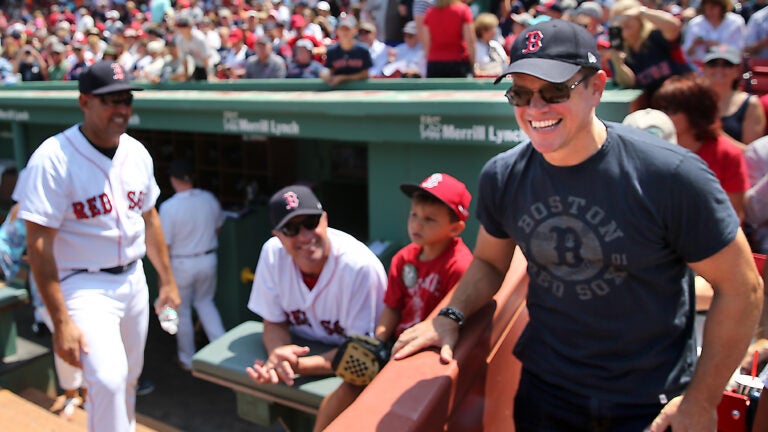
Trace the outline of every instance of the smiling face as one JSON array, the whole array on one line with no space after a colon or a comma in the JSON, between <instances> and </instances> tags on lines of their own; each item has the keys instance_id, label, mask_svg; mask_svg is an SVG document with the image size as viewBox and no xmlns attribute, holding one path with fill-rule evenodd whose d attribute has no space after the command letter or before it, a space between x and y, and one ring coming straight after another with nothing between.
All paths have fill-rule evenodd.
<instances>
[{"instance_id":1,"label":"smiling face","mask_svg":"<svg viewBox=\"0 0 768 432\"><path fill-rule=\"evenodd\" d=\"M272 234L278 237L286 251L292 258L301 271L306 274L319 275L330 252L330 243L327 232L328 228L327 213L324 212L320 219L319 223L315 229L307 229L302 226L296 236L289 237L277 230L273 230ZM287 224L299 223L312 216L302 215L291 219Z\"/></svg>"},{"instance_id":2,"label":"smiling face","mask_svg":"<svg viewBox=\"0 0 768 432\"><path fill-rule=\"evenodd\" d=\"M602 142L595 134L597 120L594 111L600 100L606 81L604 72L600 71L570 91L570 97L566 102L550 104L544 101L538 91L543 86L549 83L533 76L522 74L512 74L514 85L533 90L534 94L528 106L514 108L517 121L520 128L531 140L533 147L544 156L547 161L555 165L566 166L580 163L592 154ZM571 84L581 79L585 72L578 72L565 83Z\"/></svg>"},{"instance_id":3,"label":"smiling face","mask_svg":"<svg viewBox=\"0 0 768 432\"><path fill-rule=\"evenodd\" d=\"M724 59L716 59L704 64L703 74L713 85L718 87L722 86L730 88L734 81L741 76L741 65L735 65Z\"/></svg>"},{"instance_id":4,"label":"smiling face","mask_svg":"<svg viewBox=\"0 0 768 432\"><path fill-rule=\"evenodd\" d=\"M90 94L80 94L78 102L84 114L83 131L88 138L97 146L107 148L117 148L119 137L127 130L132 112L132 105L125 103L131 96L131 91L120 91L99 96Z\"/></svg>"}]
</instances>

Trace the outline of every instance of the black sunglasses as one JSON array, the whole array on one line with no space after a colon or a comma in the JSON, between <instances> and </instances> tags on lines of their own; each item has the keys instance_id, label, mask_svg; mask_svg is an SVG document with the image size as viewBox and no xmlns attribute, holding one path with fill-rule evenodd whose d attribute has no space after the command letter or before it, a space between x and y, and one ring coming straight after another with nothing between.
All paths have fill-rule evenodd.
<instances>
[{"instance_id":1,"label":"black sunglasses","mask_svg":"<svg viewBox=\"0 0 768 432\"><path fill-rule=\"evenodd\" d=\"M294 237L299 234L302 227L307 230L312 230L316 229L319 224L322 215L308 215L304 219L297 221L289 222L283 225L279 230L281 233L287 237Z\"/></svg>"},{"instance_id":2,"label":"black sunglasses","mask_svg":"<svg viewBox=\"0 0 768 432\"><path fill-rule=\"evenodd\" d=\"M134 96L130 93L110 93L106 94L97 96L102 104L107 105L112 107L116 107L120 105L124 105L129 107L132 106Z\"/></svg>"},{"instance_id":3,"label":"black sunglasses","mask_svg":"<svg viewBox=\"0 0 768 432\"><path fill-rule=\"evenodd\" d=\"M577 81L571 84L563 83L548 83L542 86L536 91L530 89L525 87L513 86L508 89L505 95L511 105L518 107L524 107L529 105L533 97L534 93L538 92L541 97L546 103L551 104L563 103L570 99L571 91L579 85L592 77L595 73L594 72L586 75Z\"/></svg>"}]
</instances>

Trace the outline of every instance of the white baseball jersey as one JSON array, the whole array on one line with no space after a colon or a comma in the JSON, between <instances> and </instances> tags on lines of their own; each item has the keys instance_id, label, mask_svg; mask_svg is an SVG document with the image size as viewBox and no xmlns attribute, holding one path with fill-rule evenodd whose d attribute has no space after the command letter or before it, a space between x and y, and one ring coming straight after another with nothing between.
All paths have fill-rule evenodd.
<instances>
[{"instance_id":1,"label":"white baseball jersey","mask_svg":"<svg viewBox=\"0 0 768 432\"><path fill-rule=\"evenodd\" d=\"M129 432L135 430L135 387L143 366L149 311L148 290L141 259L146 252L144 219L141 214L154 207L159 191L154 177L151 156L140 143L126 134L121 135L115 155L111 160L89 143L76 125L44 141L32 156L22 178L23 184L18 187L20 203L19 218L58 230L53 251L57 264L60 278L69 276L60 285L66 308L73 321L82 332L90 351L81 357L83 376L89 390L86 404L89 431ZM97 270L137 262L119 275ZM89 273L73 272L74 269L88 269Z\"/></svg>"},{"instance_id":2,"label":"white baseball jersey","mask_svg":"<svg viewBox=\"0 0 768 432\"><path fill-rule=\"evenodd\" d=\"M224 216L219 203L212 193L201 189L191 189L177 193L161 204L159 211L166 242L169 246L172 267L178 286L182 302L177 308L179 316L179 327L176 335L178 360L186 368L191 368L192 360L195 350L193 316L192 311L193 305L209 341L213 341L226 332L214 301L217 284L217 237L216 230L223 224Z\"/></svg>"},{"instance_id":3,"label":"white baseball jersey","mask_svg":"<svg viewBox=\"0 0 768 432\"><path fill-rule=\"evenodd\" d=\"M220 228L224 221L224 215L217 199L208 191L195 188L175 194L160 205L159 211L166 243L168 244L171 257L196 255L217 248L218 244L216 229Z\"/></svg>"},{"instance_id":4,"label":"white baseball jersey","mask_svg":"<svg viewBox=\"0 0 768 432\"><path fill-rule=\"evenodd\" d=\"M291 331L299 337L336 345L342 343L347 335L373 333L383 306L383 297L386 287L386 274L381 262L365 245L346 233L328 227L328 235L331 247L330 254L314 288L310 291L304 282L300 271L277 237L270 238L262 248L248 305L249 309L258 314L265 320L273 322L289 322Z\"/></svg>"},{"instance_id":5,"label":"white baseball jersey","mask_svg":"<svg viewBox=\"0 0 768 432\"><path fill-rule=\"evenodd\" d=\"M153 208L159 195L159 189L154 178L152 159L143 145L126 134L122 134L115 157L110 160L91 145L76 125L44 141L31 157L25 171L19 216L34 223L59 230L54 246L54 253L61 275L71 269L91 269L108 268L133 262L145 256L145 227L142 213Z\"/></svg>"}]
</instances>

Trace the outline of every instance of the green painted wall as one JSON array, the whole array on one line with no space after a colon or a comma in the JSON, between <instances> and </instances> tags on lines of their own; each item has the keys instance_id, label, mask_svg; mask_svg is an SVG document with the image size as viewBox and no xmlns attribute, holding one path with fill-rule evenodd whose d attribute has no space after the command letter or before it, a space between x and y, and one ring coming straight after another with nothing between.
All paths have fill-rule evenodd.
<instances>
[{"instance_id":1,"label":"green painted wall","mask_svg":"<svg viewBox=\"0 0 768 432\"><path fill-rule=\"evenodd\" d=\"M466 184L474 199L479 172L486 161L509 147L487 146L442 146L438 144L426 145L393 144L385 146L371 146L369 150L369 180L370 238L394 241L398 245L403 246L409 242L406 226L406 220L411 201L399 190L400 183L418 183L429 175L436 172L445 172L454 176ZM469 209L472 214L462 237L472 249L479 225L474 215L475 207L474 200Z\"/></svg>"}]
</instances>

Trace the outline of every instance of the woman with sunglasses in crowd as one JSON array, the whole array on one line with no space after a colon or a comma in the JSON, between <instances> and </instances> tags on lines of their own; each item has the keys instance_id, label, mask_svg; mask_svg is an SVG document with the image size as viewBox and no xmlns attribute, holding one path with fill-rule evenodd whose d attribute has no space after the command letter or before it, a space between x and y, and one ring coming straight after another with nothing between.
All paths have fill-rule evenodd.
<instances>
[{"instance_id":1,"label":"woman with sunglasses in crowd","mask_svg":"<svg viewBox=\"0 0 768 432\"><path fill-rule=\"evenodd\" d=\"M758 97L754 96L739 89L739 84L742 74L742 62L741 53L737 50L724 45L720 45L712 50L704 59L703 74L708 80L711 87L718 96L719 114L722 129L733 142L743 149L749 144L762 136L766 125L766 118Z\"/></svg>"},{"instance_id":2,"label":"woman with sunglasses in crowd","mask_svg":"<svg viewBox=\"0 0 768 432\"><path fill-rule=\"evenodd\" d=\"M654 93L668 77L688 73L692 70L688 64L680 47L681 31L682 23L673 15L662 10L647 8L637 0L619 0L611 9L611 26L620 29L621 36L608 52L614 80L620 87L642 89L644 93L632 103L632 111L646 108Z\"/></svg>"}]
</instances>

